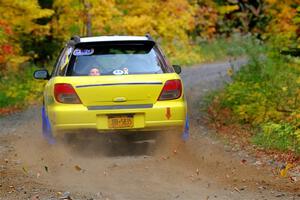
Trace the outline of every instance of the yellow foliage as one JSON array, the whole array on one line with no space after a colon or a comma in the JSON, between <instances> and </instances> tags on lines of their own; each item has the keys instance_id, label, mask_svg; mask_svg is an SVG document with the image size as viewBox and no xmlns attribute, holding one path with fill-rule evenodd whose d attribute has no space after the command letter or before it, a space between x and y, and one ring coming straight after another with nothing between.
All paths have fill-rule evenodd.
<instances>
[{"instance_id":1,"label":"yellow foliage","mask_svg":"<svg viewBox=\"0 0 300 200\"><path fill-rule=\"evenodd\" d=\"M300 143L300 129L297 129L294 134L295 135L298 142Z\"/></svg>"},{"instance_id":2,"label":"yellow foliage","mask_svg":"<svg viewBox=\"0 0 300 200\"><path fill-rule=\"evenodd\" d=\"M197 32L201 38L208 39L212 39L215 35L217 31L218 12L214 5L202 5L200 6L196 5L195 8L195 17L194 17L196 33Z\"/></svg>"},{"instance_id":3,"label":"yellow foliage","mask_svg":"<svg viewBox=\"0 0 300 200\"><path fill-rule=\"evenodd\" d=\"M120 31L124 31L125 34L132 35L145 35L145 33L153 33L156 31L152 28L155 23L150 16L144 15L140 15L142 16L128 16L124 18L123 22L120 26Z\"/></svg>"},{"instance_id":4,"label":"yellow foliage","mask_svg":"<svg viewBox=\"0 0 300 200\"><path fill-rule=\"evenodd\" d=\"M55 12L54 16L51 22L51 26L53 27L53 36L60 39L65 40L69 39L72 34L81 34L80 28L83 27L83 22L82 17L79 12L83 9L81 5L80 4L79 0L54 0L53 4L53 8ZM72 27L79 27L79 30L76 30L75 33L72 31Z\"/></svg>"},{"instance_id":5,"label":"yellow foliage","mask_svg":"<svg viewBox=\"0 0 300 200\"><path fill-rule=\"evenodd\" d=\"M297 9L292 5L300 5L300 0L287 0L283 1L279 0L268 0L266 6L265 11L266 9L266 13L272 17L270 22L267 27L267 36L272 36L274 41L275 39L279 46L288 44L293 40L290 40L297 37L297 32L298 26L293 20L295 17L297 13ZM278 43L280 42L281 44Z\"/></svg>"},{"instance_id":6,"label":"yellow foliage","mask_svg":"<svg viewBox=\"0 0 300 200\"><path fill-rule=\"evenodd\" d=\"M231 77L233 74L233 69L232 68L228 68L227 71L227 75Z\"/></svg>"},{"instance_id":7,"label":"yellow foliage","mask_svg":"<svg viewBox=\"0 0 300 200\"><path fill-rule=\"evenodd\" d=\"M23 34L31 34L32 36L41 35L47 35L49 30L49 25L40 25L35 22L38 19L45 17L50 17L54 12L49 9L41 9L39 5L37 0L26 0L22 1L18 0L0 0L0 62L2 69L0 69L3 73L8 66L13 69L17 69L19 65L29 59L29 57L21 56L21 42L19 36Z\"/></svg>"},{"instance_id":8,"label":"yellow foliage","mask_svg":"<svg viewBox=\"0 0 300 200\"><path fill-rule=\"evenodd\" d=\"M283 167L280 171L280 175L283 177L286 177L289 170L289 169L293 167L293 164L288 163L287 165Z\"/></svg>"},{"instance_id":9,"label":"yellow foliage","mask_svg":"<svg viewBox=\"0 0 300 200\"><path fill-rule=\"evenodd\" d=\"M10 25L18 29L18 31L22 31L22 33L31 33L33 32L39 34L44 34L46 30L47 31L49 30L49 26L45 25L39 25L34 22L34 20L45 17L49 17L50 16L54 13L52 10L48 9L41 9L39 5L37 0L22 0L24 1L16 0L1 0L0 9L0 13L1 19L8 21L9 21Z\"/></svg>"},{"instance_id":10,"label":"yellow foliage","mask_svg":"<svg viewBox=\"0 0 300 200\"><path fill-rule=\"evenodd\" d=\"M86 14L91 14L92 27L94 34L122 34L143 35L147 33L153 34L154 36L171 39L178 39L187 41L188 37L186 31L194 29L194 20L193 16L194 10L187 0L179 0L175 1L169 0L156 0L152 1L132 0L116 3L112 0L96 1L98 0L83 0L91 5L90 10L86 10L83 2L78 0L54 0L54 4L55 16L52 22L56 36L62 36L65 40L67 35L74 34L85 35ZM76 26L75 33L69 30Z\"/></svg>"},{"instance_id":11,"label":"yellow foliage","mask_svg":"<svg viewBox=\"0 0 300 200\"><path fill-rule=\"evenodd\" d=\"M218 9L221 15L222 14L226 14L232 12L236 10L239 10L239 6L237 5L225 5L227 6L222 6L218 7Z\"/></svg>"},{"instance_id":12,"label":"yellow foliage","mask_svg":"<svg viewBox=\"0 0 300 200\"><path fill-rule=\"evenodd\" d=\"M192 30L194 26L194 22L193 15L194 11L193 7L189 4L187 0L183 0L173 1L170 0L166 1L162 1L157 5L157 9L159 12L155 16L157 20L157 27L156 27L158 35L164 37L162 38L175 39L183 40L187 41L188 37L186 31L191 30Z\"/></svg>"},{"instance_id":13,"label":"yellow foliage","mask_svg":"<svg viewBox=\"0 0 300 200\"><path fill-rule=\"evenodd\" d=\"M120 14L119 10L117 10L115 1L113 0L103 0L101 1L97 0L93 0L91 1L92 7L90 12L92 19L92 26L94 34L94 35L106 33L110 32L111 30L106 31L105 29L106 27L112 29L113 23L114 25L113 17L116 17L120 15Z\"/></svg>"}]
</instances>

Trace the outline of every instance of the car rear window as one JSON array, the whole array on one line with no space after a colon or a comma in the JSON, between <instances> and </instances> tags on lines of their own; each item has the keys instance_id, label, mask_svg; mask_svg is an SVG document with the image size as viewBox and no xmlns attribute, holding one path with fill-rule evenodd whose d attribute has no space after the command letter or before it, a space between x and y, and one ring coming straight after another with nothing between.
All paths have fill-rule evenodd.
<instances>
[{"instance_id":1,"label":"car rear window","mask_svg":"<svg viewBox=\"0 0 300 200\"><path fill-rule=\"evenodd\" d=\"M69 76L86 76L90 75L93 70L99 71L99 75L108 75L141 74L160 74L165 72L161 58L158 52L153 45L145 44L141 43L131 44L98 44L96 43L92 45L82 45L75 47L72 54L66 75Z\"/></svg>"}]
</instances>

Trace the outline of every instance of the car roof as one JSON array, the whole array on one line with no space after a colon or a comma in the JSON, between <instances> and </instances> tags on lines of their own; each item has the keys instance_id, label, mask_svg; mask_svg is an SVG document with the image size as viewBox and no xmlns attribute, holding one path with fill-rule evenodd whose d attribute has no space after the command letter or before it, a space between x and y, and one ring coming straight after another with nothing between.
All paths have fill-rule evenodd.
<instances>
[{"instance_id":1,"label":"car roof","mask_svg":"<svg viewBox=\"0 0 300 200\"><path fill-rule=\"evenodd\" d=\"M145 36L97 36L95 37L80 37L80 43L98 42L102 42L117 41L149 41L149 38Z\"/></svg>"}]
</instances>

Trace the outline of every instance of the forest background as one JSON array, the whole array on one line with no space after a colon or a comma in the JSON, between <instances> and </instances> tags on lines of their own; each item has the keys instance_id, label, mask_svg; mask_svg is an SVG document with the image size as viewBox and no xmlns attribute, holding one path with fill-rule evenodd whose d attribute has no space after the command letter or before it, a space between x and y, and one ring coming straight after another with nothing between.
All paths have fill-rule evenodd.
<instances>
[{"instance_id":1,"label":"forest background","mask_svg":"<svg viewBox=\"0 0 300 200\"><path fill-rule=\"evenodd\" d=\"M51 70L62 45L73 35L144 35L149 32L161 46L173 64L188 66L205 62L243 57L247 57L249 63L238 72L233 69L227 73L232 77L233 82L220 91L215 92L209 99L207 109L210 121L216 128L232 126L238 126L240 131L244 127L250 127L250 141L263 147L300 153L300 72L299 59L289 55L298 55L300 44L300 0L0 0L0 115L4 115L23 108L31 104L41 101L44 82L33 80L32 74L35 69L43 67Z\"/></svg>"}]
</instances>

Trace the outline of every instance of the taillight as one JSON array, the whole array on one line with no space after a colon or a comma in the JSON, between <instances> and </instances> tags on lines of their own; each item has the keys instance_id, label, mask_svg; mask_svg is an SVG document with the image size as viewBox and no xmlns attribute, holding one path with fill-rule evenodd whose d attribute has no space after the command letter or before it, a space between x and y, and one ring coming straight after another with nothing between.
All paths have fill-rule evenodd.
<instances>
[{"instance_id":1,"label":"taillight","mask_svg":"<svg viewBox=\"0 0 300 200\"><path fill-rule=\"evenodd\" d=\"M73 87L69 84L65 83L58 83L54 85L54 95L57 102L69 104L80 104L81 102L76 92Z\"/></svg>"},{"instance_id":2,"label":"taillight","mask_svg":"<svg viewBox=\"0 0 300 200\"><path fill-rule=\"evenodd\" d=\"M159 100L169 100L176 99L180 97L182 93L182 85L180 80L178 79L174 79L176 80L170 80L166 81L166 82L158 99Z\"/></svg>"}]
</instances>

